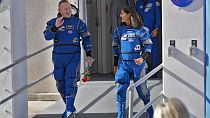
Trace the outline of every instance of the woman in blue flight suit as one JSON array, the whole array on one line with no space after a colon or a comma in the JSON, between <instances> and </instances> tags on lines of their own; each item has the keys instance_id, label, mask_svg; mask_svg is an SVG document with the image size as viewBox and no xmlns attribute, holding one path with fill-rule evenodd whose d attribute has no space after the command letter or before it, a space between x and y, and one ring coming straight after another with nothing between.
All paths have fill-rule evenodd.
<instances>
[{"instance_id":1,"label":"woman in blue flight suit","mask_svg":"<svg viewBox=\"0 0 210 118\"><path fill-rule=\"evenodd\" d=\"M160 4L159 0L137 0L135 6L136 10L141 17L142 17L144 24L144 26L148 28L150 31L151 37L151 41L152 39L153 45L151 55L152 63L152 67L149 66L150 71L156 67L160 64L160 50L158 38L158 29L160 28L161 24L161 17Z\"/></svg>"},{"instance_id":2,"label":"woman in blue flight suit","mask_svg":"<svg viewBox=\"0 0 210 118\"><path fill-rule=\"evenodd\" d=\"M86 52L88 65L91 66L92 64L92 55L91 57L92 46L90 34L87 29L86 24L77 17L73 16L71 11L71 7L70 3L66 0L61 0L58 5L59 11L60 16L58 18L54 18L47 22L47 26L45 32L44 30L44 35L46 40L54 40L53 56L54 70L53 74L56 81L56 85L58 90L66 105L66 107L65 111L62 116L64 118L74 118L76 109L74 105L75 98L77 93L77 81L79 80L80 60L81 52L80 41L80 37L82 37L82 41L83 47L84 48Z\"/></svg>"},{"instance_id":3,"label":"woman in blue flight suit","mask_svg":"<svg viewBox=\"0 0 210 118\"><path fill-rule=\"evenodd\" d=\"M131 7L126 7L124 8L123 8L120 15L122 24L121 26L117 27L114 33L114 37L112 45L113 49L114 57L114 63L115 69L117 65L117 71L115 75L115 82L117 85L117 89L116 98L118 110L118 118L124 118L126 117L125 113L126 101L126 91L129 86L130 82L130 78L128 77L132 74L134 79L134 83L140 79L140 74L145 64L145 59L150 55L152 46L152 42L150 38L149 29L145 27L143 27L143 24L141 19L138 15L136 11ZM143 101L145 105L146 104L150 102L150 93L148 89L147 90L146 81L144 84L140 85L136 88L139 96ZM148 114L148 117L151 118L153 117L153 110L152 106L147 110Z\"/></svg>"}]
</instances>

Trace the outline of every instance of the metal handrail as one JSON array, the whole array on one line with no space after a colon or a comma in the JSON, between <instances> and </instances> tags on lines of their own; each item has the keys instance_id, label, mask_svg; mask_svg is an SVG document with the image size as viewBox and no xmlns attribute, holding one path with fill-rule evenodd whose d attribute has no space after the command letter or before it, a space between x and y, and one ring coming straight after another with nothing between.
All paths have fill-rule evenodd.
<instances>
[{"instance_id":1,"label":"metal handrail","mask_svg":"<svg viewBox=\"0 0 210 118\"><path fill-rule=\"evenodd\" d=\"M18 64L36 55L40 53L45 51L46 50L51 48L52 46L53 48L53 44L50 45L36 52L23 57L15 61L13 61L15 62L1 69L0 72L1 73L8 70L9 69Z\"/></svg>"},{"instance_id":2,"label":"metal handrail","mask_svg":"<svg viewBox=\"0 0 210 118\"><path fill-rule=\"evenodd\" d=\"M42 81L49 77L54 73L52 72L46 75L40 79L33 82L28 85L26 85L23 87L19 89L9 96L1 101L0 100L0 105L6 102L20 93L24 91L24 90L29 88Z\"/></svg>"},{"instance_id":3,"label":"metal handrail","mask_svg":"<svg viewBox=\"0 0 210 118\"><path fill-rule=\"evenodd\" d=\"M157 72L161 69L163 68L163 64L161 64L147 74L142 78L136 82L130 85L128 89L129 93L129 118L133 118L133 103L134 89L135 88L144 82ZM140 116L142 114L141 112Z\"/></svg>"},{"instance_id":4,"label":"metal handrail","mask_svg":"<svg viewBox=\"0 0 210 118\"><path fill-rule=\"evenodd\" d=\"M155 99L149 102L149 103L144 106L142 110L134 115L133 118L139 118L149 107L155 103L160 99L164 97L163 96L162 91L158 94L158 96L154 98Z\"/></svg>"},{"instance_id":5,"label":"metal handrail","mask_svg":"<svg viewBox=\"0 0 210 118\"><path fill-rule=\"evenodd\" d=\"M130 85L129 90L128 88L129 92L132 88L133 89L138 86L144 82L157 72L161 69L163 68L163 64L161 64L147 74L141 78L141 79L134 83Z\"/></svg>"},{"instance_id":6,"label":"metal handrail","mask_svg":"<svg viewBox=\"0 0 210 118\"><path fill-rule=\"evenodd\" d=\"M1 69L0 72L1 73L8 70L9 69L18 64L30 58L43 52L51 48L52 46L53 48L53 44L49 45L46 47L38 51L23 57L15 61L13 61L15 62ZM46 75L40 79L33 82L28 85L26 85L23 87L19 89L9 96L1 101L0 100L0 105L6 102L20 93L26 89L30 88L31 87L45 79L52 75L53 72L50 73Z\"/></svg>"}]
</instances>

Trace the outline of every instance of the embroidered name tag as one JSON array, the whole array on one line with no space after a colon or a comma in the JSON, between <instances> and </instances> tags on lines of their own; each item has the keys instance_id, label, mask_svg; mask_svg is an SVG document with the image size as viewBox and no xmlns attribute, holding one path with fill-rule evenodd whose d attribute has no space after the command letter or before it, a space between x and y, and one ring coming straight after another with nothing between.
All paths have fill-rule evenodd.
<instances>
[{"instance_id":1,"label":"embroidered name tag","mask_svg":"<svg viewBox=\"0 0 210 118\"><path fill-rule=\"evenodd\" d=\"M128 34L128 38L135 38L135 33L130 33L132 34Z\"/></svg>"},{"instance_id":2,"label":"embroidered name tag","mask_svg":"<svg viewBox=\"0 0 210 118\"><path fill-rule=\"evenodd\" d=\"M74 29L74 25L66 25L66 29Z\"/></svg>"}]
</instances>

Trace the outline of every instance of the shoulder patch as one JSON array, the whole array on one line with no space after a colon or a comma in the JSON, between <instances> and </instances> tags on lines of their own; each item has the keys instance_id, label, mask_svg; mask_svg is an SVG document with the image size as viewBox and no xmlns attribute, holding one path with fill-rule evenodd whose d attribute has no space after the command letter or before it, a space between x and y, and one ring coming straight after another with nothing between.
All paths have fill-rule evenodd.
<instances>
[{"instance_id":1,"label":"shoulder patch","mask_svg":"<svg viewBox=\"0 0 210 118\"><path fill-rule=\"evenodd\" d=\"M145 32L149 32L149 29L148 28L144 26L143 28L142 26L142 31Z\"/></svg>"},{"instance_id":2,"label":"shoulder patch","mask_svg":"<svg viewBox=\"0 0 210 118\"><path fill-rule=\"evenodd\" d=\"M139 37L143 37L145 34L149 32L149 29L146 27L141 27L143 28L139 29L138 34Z\"/></svg>"}]
</instances>

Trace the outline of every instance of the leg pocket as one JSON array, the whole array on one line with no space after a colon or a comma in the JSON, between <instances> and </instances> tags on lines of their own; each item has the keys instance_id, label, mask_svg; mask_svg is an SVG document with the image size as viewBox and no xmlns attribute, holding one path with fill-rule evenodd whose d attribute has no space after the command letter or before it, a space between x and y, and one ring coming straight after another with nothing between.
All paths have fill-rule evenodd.
<instances>
[{"instance_id":1,"label":"leg pocket","mask_svg":"<svg viewBox=\"0 0 210 118\"><path fill-rule=\"evenodd\" d=\"M54 75L55 80L64 80L64 68L55 68L53 73Z\"/></svg>"}]
</instances>

